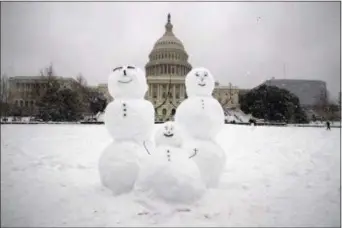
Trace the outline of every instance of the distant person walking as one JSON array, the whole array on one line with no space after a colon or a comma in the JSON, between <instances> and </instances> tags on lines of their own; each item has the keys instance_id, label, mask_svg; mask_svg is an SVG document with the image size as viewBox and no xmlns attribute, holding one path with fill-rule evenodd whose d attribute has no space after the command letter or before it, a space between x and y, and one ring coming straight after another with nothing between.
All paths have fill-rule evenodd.
<instances>
[{"instance_id":1,"label":"distant person walking","mask_svg":"<svg viewBox=\"0 0 342 228\"><path fill-rule=\"evenodd\" d=\"M327 130L331 130L330 123L328 120L326 123Z\"/></svg>"}]
</instances>

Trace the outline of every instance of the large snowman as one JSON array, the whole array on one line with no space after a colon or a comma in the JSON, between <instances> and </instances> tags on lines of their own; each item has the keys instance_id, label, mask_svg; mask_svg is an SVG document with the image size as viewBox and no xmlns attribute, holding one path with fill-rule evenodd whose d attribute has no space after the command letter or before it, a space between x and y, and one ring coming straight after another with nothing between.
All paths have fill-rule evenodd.
<instances>
[{"instance_id":1,"label":"large snowman","mask_svg":"<svg viewBox=\"0 0 342 228\"><path fill-rule=\"evenodd\" d=\"M149 202L153 201L162 200L163 202L180 204L185 203L190 203L200 198L204 192L205 186L202 180L200 172L196 164L183 147L184 142L181 130L179 128L174 122L166 122L156 130L155 137L156 150L144 164L141 169L135 188L137 194L142 194L149 197Z\"/></svg>"},{"instance_id":2,"label":"large snowman","mask_svg":"<svg viewBox=\"0 0 342 228\"><path fill-rule=\"evenodd\" d=\"M122 66L115 68L109 76L108 87L109 92L115 100L107 105L104 116L105 125L114 140L105 149L102 154L99 161L99 171L102 184L111 190L116 195L128 192L133 189L140 167L140 162L145 156L149 156L149 150L147 150L146 145L149 145L150 139L154 126L154 109L152 104L143 98L148 89L145 74L142 70L136 67L130 65L128 66Z\"/></svg>"},{"instance_id":3,"label":"large snowman","mask_svg":"<svg viewBox=\"0 0 342 228\"><path fill-rule=\"evenodd\" d=\"M193 159L197 164L201 172L202 177L208 188L209 187L216 187L225 166L226 160L225 151L216 143L215 138L224 126L224 112L218 101L211 96L214 89L215 83L214 78L208 70L204 68L193 68L187 75L185 80L186 90L188 98L182 102L176 110L175 121L187 132L188 142L186 145L188 152L194 154Z\"/></svg>"}]
</instances>

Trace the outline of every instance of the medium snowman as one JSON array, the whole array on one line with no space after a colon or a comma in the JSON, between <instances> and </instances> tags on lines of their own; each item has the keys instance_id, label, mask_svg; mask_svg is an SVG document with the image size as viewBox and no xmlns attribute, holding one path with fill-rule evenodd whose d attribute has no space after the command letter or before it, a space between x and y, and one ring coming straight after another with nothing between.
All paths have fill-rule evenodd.
<instances>
[{"instance_id":1,"label":"medium snowman","mask_svg":"<svg viewBox=\"0 0 342 228\"><path fill-rule=\"evenodd\" d=\"M201 178L200 172L196 164L183 148L183 136L179 127L173 122L166 122L158 128L155 134L155 140L156 148L150 159L145 162L141 169L135 188L139 194L145 193L144 194L156 200L158 199L168 203L190 203L200 198L204 192L205 186Z\"/></svg>"},{"instance_id":2,"label":"medium snowman","mask_svg":"<svg viewBox=\"0 0 342 228\"><path fill-rule=\"evenodd\" d=\"M218 101L211 96L214 89L215 83L214 78L208 69L202 68L193 68L187 75L185 80L186 90L188 97L179 106L176 111L175 118L175 122L183 128L188 138L188 143L186 144L187 150L195 155L193 158L197 164L201 172L202 177L208 188L209 187L215 187L218 185L220 177L226 164L226 158L225 151L216 143L215 138L224 126L224 112Z\"/></svg>"},{"instance_id":3,"label":"medium snowman","mask_svg":"<svg viewBox=\"0 0 342 228\"><path fill-rule=\"evenodd\" d=\"M134 186L140 167L140 162L144 157L149 156L149 151L145 145L150 145L151 136L154 126L154 106L149 102L143 98L148 89L145 74L141 69L131 65L116 67L110 74L108 82L108 89L110 94L115 100L108 104L105 110L104 118L105 126L114 140L105 149L102 154L99 161L99 171L102 184L106 187L112 190L113 194L117 195L131 191Z\"/></svg>"}]
</instances>

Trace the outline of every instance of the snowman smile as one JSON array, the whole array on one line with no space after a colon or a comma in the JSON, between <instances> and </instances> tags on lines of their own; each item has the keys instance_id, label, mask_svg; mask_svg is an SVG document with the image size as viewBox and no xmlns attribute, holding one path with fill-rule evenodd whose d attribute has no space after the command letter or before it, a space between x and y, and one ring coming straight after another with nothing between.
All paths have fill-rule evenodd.
<instances>
[{"instance_id":1,"label":"snowman smile","mask_svg":"<svg viewBox=\"0 0 342 228\"><path fill-rule=\"evenodd\" d=\"M168 138L171 137L173 137L174 134L172 133L164 133L164 136Z\"/></svg>"},{"instance_id":2,"label":"snowman smile","mask_svg":"<svg viewBox=\"0 0 342 228\"><path fill-rule=\"evenodd\" d=\"M127 80L118 80L119 83L123 83L127 84L131 82L132 80L132 78L131 78Z\"/></svg>"},{"instance_id":3,"label":"snowman smile","mask_svg":"<svg viewBox=\"0 0 342 228\"><path fill-rule=\"evenodd\" d=\"M203 87L207 84L205 82L201 82L197 84L200 86Z\"/></svg>"}]
</instances>

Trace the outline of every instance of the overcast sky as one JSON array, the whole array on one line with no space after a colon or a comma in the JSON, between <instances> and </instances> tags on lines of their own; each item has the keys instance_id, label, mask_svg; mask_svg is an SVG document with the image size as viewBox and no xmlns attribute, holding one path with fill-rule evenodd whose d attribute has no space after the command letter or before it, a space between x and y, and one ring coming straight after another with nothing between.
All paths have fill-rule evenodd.
<instances>
[{"instance_id":1,"label":"overcast sky","mask_svg":"<svg viewBox=\"0 0 342 228\"><path fill-rule=\"evenodd\" d=\"M85 76L89 84L106 83L110 69L121 64L131 63L143 68L148 60L148 55L157 39L163 35L168 12L170 12L175 35L182 41L189 56L189 61L193 67L203 66L209 69L221 84L231 83L241 88L251 88L272 77L285 78L317 79L326 81L332 96L336 98L340 87L340 2L304 2L300 3L280 2L241 2L155 3L151 2L139 3L129 3L101 2L97 3L37 2L8 3L1 2L1 72L5 72L9 75L37 75L40 69L52 62L58 75L68 77L74 77L80 72Z\"/></svg>"}]
</instances>

